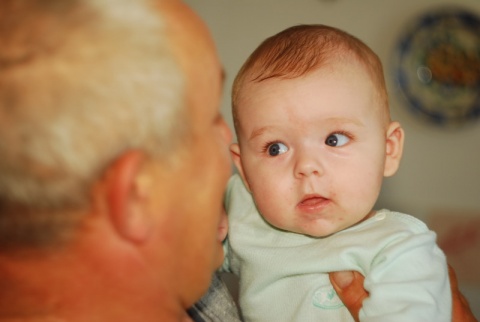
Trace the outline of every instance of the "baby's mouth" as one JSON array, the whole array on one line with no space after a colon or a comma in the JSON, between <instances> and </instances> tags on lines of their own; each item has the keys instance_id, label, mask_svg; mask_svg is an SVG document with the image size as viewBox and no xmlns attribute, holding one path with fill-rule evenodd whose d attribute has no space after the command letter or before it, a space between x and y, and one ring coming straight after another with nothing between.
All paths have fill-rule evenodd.
<instances>
[{"instance_id":1,"label":"baby's mouth","mask_svg":"<svg viewBox=\"0 0 480 322\"><path fill-rule=\"evenodd\" d=\"M326 198L319 195L307 195L309 196L305 196L299 203L297 207L303 210L311 211L318 210L324 207L328 204L330 200Z\"/></svg>"},{"instance_id":2,"label":"baby's mouth","mask_svg":"<svg viewBox=\"0 0 480 322\"><path fill-rule=\"evenodd\" d=\"M302 205L309 206L314 206L326 200L325 198L321 197L312 197L310 198L304 199L301 203Z\"/></svg>"}]
</instances>

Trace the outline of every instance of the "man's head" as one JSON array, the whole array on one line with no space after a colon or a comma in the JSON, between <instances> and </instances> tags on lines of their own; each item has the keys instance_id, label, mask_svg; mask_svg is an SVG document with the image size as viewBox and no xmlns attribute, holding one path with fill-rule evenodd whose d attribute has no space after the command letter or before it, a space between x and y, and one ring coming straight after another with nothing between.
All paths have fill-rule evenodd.
<instances>
[{"instance_id":1,"label":"man's head","mask_svg":"<svg viewBox=\"0 0 480 322\"><path fill-rule=\"evenodd\" d=\"M380 62L370 49L358 40L336 29L322 26L301 26L292 28L269 39L260 46L246 63L235 81L233 95L238 143L231 146L232 157L254 199L260 212L269 223L280 229L318 237L326 236L351 226L364 219L371 211L379 194L383 177L393 175L397 169L401 155L403 140L403 132L398 123L389 121L388 105Z\"/></svg>"},{"instance_id":2,"label":"man's head","mask_svg":"<svg viewBox=\"0 0 480 322\"><path fill-rule=\"evenodd\" d=\"M0 186L2 241L6 243L42 242L55 239L55 229L78 219L72 210L71 218L51 218L52 213L67 217L65 209L85 208L89 203L91 184L116 158L129 149L139 149L166 158L187 136L186 107L182 95L184 91L184 78L168 46L164 22L146 7L130 1L47 1L1 1L0 42L3 50L0 56ZM13 232L9 226L14 224L16 228Z\"/></svg>"},{"instance_id":3,"label":"man's head","mask_svg":"<svg viewBox=\"0 0 480 322\"><path fill-rule=\"evenodd\" d=\"M134 249L141 255L137 257L163 285L174 290L184 306L190 305L206 290L212 272L222 261L222 250L217 231L221 219L223 191L230 173L228 150L230 133L219 112L223 75L213 43L203 22L181 1L123 0L119 1L71 0L5 1L0 4L0 141L0 250L55 248L59 245L81 248L91 242L98 246L93 248L85 246L86 252L106 252L106 245L122 245L122 251ZM111 235L125 243L109 242ZM130 278L148 278L149 274ZM152 280L152 288L159 286Z\"/></svg>"}]
</instances>

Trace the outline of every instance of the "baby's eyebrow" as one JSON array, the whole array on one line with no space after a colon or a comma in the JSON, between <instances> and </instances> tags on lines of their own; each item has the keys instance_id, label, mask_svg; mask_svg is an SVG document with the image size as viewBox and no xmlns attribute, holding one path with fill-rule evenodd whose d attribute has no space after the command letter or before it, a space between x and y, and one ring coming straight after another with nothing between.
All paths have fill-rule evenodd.
<instances>
[{"instance_id":1,"label":"baby's eyebrow","mask_svg":"<svg viewBox=\"0 0 480 322\"><path fill-rule=\"evenodd\" d=\"M333 123L338 124L351 124L362 127L364 125L360 120L351 118L343 117L331 117L326 119L325 118L325 122Z\"/></svg>"},{"instance_id":2,"label":"baby's eyebrow","mask_svg":"<svg viewBox=\"0 0 480 322\"><path fill-rule=\"evenodd\" d=\"M334 124L339 125L352 124L359 127L364 127L364 123L357 119L345 117L330 117L323 120L322 119L322 123L327 124ZM255 138L264 134L264 133L269 131L273 129L273 127L271 126L266 126L253 130L249 138L249 140L255 139Z\"/></svg>"},{"instance_id":3,"label":"baby's eyebrow","mask_svg":"<svg viewBox=\"0 0 480 322\"><path fill-rule=\"evenodd\" d=\"M249 140L251 140L263 134L269 130L270 130L271 127L267 126L254 130L249 137Z\"/></svg>"}]
</instances>

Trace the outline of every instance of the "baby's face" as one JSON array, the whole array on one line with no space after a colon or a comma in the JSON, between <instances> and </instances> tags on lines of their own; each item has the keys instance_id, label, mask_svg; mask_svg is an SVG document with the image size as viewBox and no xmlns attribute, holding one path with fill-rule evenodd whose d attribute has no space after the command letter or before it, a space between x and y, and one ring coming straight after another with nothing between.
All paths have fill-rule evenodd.
<instances>
[{"instance_id":1,"label":"baby's face","mask_svg":"<svg viewBox=\"0 0 480 322\"><path fill-rule=\"evenodd\" d=\"M283 80L277 79L246 85L238 105L240 154L240 159L233 157L244 176L260 211L267 221L281 229L319 237L328 235L354 225L369 215L379 194L384 173L387 125L376 95L377 92L367 73L358 64L347 63L335 66L335 72L326 67L300 78Z\"/></svg>"}]
</instances>

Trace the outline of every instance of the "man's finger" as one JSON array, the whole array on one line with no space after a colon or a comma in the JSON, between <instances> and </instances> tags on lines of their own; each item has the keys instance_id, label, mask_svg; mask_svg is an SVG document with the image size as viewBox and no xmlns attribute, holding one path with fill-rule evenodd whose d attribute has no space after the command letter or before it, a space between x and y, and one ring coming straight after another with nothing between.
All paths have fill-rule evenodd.
<instances>
[{"instance_id":1,"label":"man's finger","mask_svg":"<svg viewBox=\"0 0 480 322\"><path fill-rule=\"evenodd\" d=\"M369 296L368 292L364 290L363 282L364 278L360 273L356 272L346 271L340 272L333 272L329 274L331 282L335 290L342 301L357 322L359 321L359 312L362 306L363 300Z\"/></svg>"}]
</instances>

